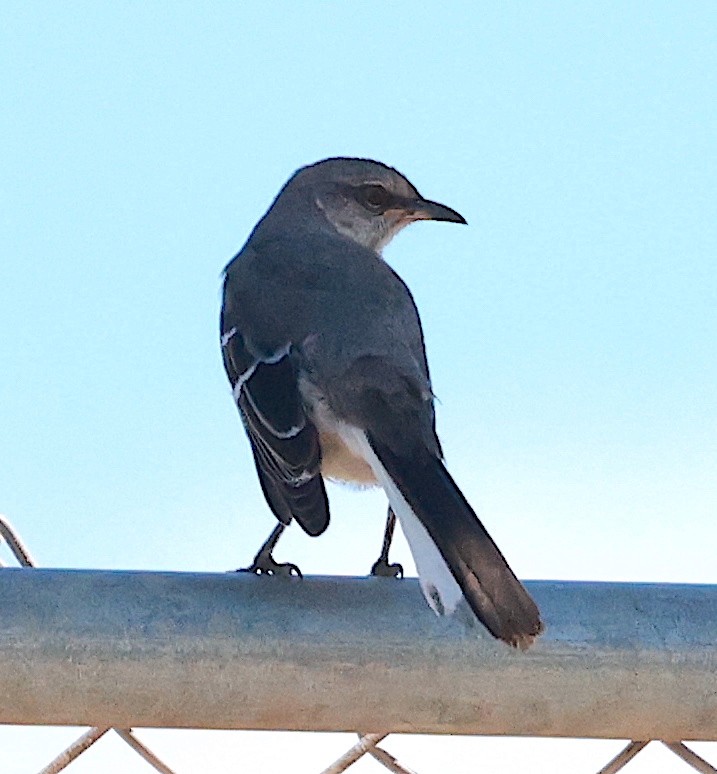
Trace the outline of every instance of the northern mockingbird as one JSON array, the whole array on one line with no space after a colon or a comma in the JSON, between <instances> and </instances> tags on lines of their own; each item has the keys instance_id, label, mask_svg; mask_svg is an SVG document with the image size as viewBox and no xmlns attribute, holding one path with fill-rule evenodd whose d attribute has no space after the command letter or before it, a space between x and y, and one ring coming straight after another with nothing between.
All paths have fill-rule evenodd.
<instances>
[{"instance_id":1,"label":"northern mockingbird","mask_svg":"<svg viewBox=\"0 0 717 774\"><path fill-rule=\"evenodd\" d=\"M286 183L237 256L226 266L221 321L222 358L250 441L263 494L280 523L249 569L272 572L282 568L274 563L270 553L282 529L294 518L309 536L320 535L329 525L329 509L323 478L382 486L407 538L428 604L438 614L454 612L462 598L493 635L516 647L527 647L543 628L537 606L520 583L446 469L436 432L433 400L420 320L413 298L401 278L382 260L381 249L405 226L419 219L466 223L458 212L422 197L413 185L394 169L375 161L351 158L331 158L298 170ZM392 527L391 513L382 556L385 565Z\"/></svg>"}]
</instances>

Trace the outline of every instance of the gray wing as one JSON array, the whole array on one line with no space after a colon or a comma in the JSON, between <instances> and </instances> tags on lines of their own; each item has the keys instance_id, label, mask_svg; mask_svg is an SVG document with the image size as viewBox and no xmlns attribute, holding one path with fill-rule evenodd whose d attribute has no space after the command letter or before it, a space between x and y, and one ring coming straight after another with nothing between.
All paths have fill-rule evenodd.
<instances>
[{"instance_id":1,"label":"gray wing","mask_svg":"<svg viewBox=\"0 0 717 774\"><path fill-rule=\"evenodd\" d=\"M225 299L221 319L223 361L251 446L262 490L271 509L281 522L288 524L293 517L309 535L320 535L329 524L329 507L323 480L320 474L321 454L317 430L306 415L298 388L297 370L290 345L261 357L251 354L238 327L232 324L231 306Z\"/></svg>"}]
</instances>

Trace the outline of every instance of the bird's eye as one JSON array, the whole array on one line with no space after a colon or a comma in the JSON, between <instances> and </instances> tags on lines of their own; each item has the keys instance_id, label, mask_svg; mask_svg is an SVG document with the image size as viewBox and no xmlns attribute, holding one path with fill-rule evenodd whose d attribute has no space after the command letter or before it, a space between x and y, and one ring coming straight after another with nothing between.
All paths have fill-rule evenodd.
<instances>
[{"instance_id":1,"label":"bird's eye","mask_svg":"<svg viewBox=\"0 0 717 774\"><path fill-rule=\"evenodd\" d=\"M366 208L374 212L384 212L388 207L391 198L389 193L383 186L376 184L362 186L359 190L359 200Z\"/></svg>"}]
</instances>

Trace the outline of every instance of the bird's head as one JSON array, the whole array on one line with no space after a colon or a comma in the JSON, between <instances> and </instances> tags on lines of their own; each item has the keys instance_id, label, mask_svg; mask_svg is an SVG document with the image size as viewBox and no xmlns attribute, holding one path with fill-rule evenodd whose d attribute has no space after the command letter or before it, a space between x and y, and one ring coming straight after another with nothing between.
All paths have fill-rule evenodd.
<instances>
[{"instance_id":1,"label":"bird's head","mask_svg":"<svg viewBox=\"0 0 717 774\"><path fill-rule=\"evenodd\" d=\"M300 169L287 184L281 193L299 197L305 205L317 208L332 227L338 232L363 246L378 252L405 226L417 220L433 220L466 223L465 219L453 209L422 197L411 183L396 170L376 161L354 158L330 158Z\"/></svg>"}]
</instances>

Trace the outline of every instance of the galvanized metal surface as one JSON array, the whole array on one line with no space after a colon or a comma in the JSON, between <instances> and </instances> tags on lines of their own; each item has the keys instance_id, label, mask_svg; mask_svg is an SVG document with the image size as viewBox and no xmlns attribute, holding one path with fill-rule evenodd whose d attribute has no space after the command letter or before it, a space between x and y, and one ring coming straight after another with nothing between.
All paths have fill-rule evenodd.
<instances>
[{"instance_id":1,"label":"galvanized metal surface","mask_svg":"<svg viewBox=\"0 0 717 774\"><path fill-rule=\"evenodd\" d=\"M33 567L35 564L28 550L6 517L0 514L0 543L6 542L18 563L22 566L27 567ZM4 567L4 563L0 563L0 568Z\"/></svg>"},{"instance_id":2,"label":"galvanized metal surface","mask_svg":"<svg viewBox=\"0 0 717 774\"><path fill-rule=\"evenodd\" d=\"M455 619L438 619L427 609L415 580L328 578L291 579L242 575L0 569L0 722L128 727L132 726L451 733L651 739L717 739L717 586L535 582L526 584L542 608L548 630L528 653L515 652L492 640L480 627L470 627Z\"/></svg>"},{"instance_id":3,"label":"galvanized metal surface","mask_svg":"<svg viewBox=\"0 0 717 774\"><path fill-rule=\"evenodd\" d=\"M702 774L717 774L717 769L695 753L681 742L671 742L663 741L664 745L693 768Z\"/></svg>"},{"instance_id":4,"label":"galvanized metal surface","mask_svg":"<svg viewBox=\"0 0 717 774\"><path fill-rule=\"evenodd\" d=\"M114 728L114 732L140 756L156 770L162 774L174 774L173 770L166 765L148 748L134 736L131 729L124 729Z\"/></svg>"},{"instance_id":5,"label":"galvanized metal surface","mask_svg":"<svg viewBox=\"0 0 717 774\"><path fill-rule=\"evenodd\" d=\"M107 733L110 729L93 727L83 734L68 747L57 756L46 766L41 769L39 774L57 774L62 771L88 749Z\"/></svg>"},{"instance_id":6,"label":"galvanized metal surface","mask_svg":"<svg viewBox=\"0 0 717 774\"><path fill-rule=\"evenodd\" d=\"M322 770L320 774L341 774L358 761L361 757L375 749L375 745L388 735L384 733L375 733L369 734L359 735L359 741L351 748L328 767Z\"/></svg>"},{"instance_id":7,"label":"galvanized metal surface","mask_svg":"<svg viewBox=\"0 0 717 774\"><path fill-rule=\"evenodd\" d=\"M106 734L109 729L93 727L83 734L42 769L38 774L57 774L62 771ZM17 532L4 515L0 514L0 544L4 541L9 545L10 549L19 565L23 567L32 568L36 566L28 550L24 545ZM173 774L172 770L168 767L150 750L133 735L131 729L113 729L135 752L162 774ZM0 568L5 567L4 563L0 562Z\"/></svg>"},{"instance_id":8,"label":"galvanized metal surface","mask_svg":"<svg viewBox=\"0 0 717 774\"><path fill-rule=\"evenodd\" d=\"M620 771L650 743L649 741L631 741L627 746L597 773L598 774L615 774Z\"/></svg>"}]
</instances>

